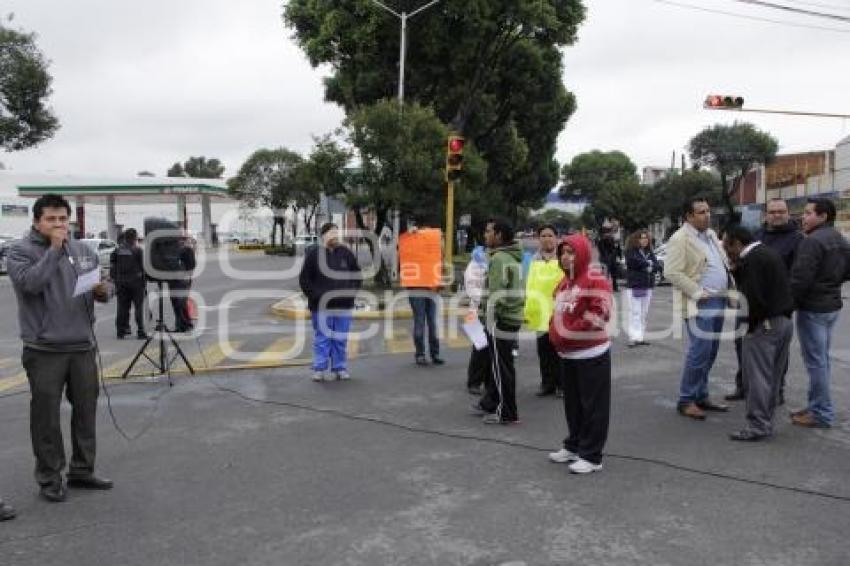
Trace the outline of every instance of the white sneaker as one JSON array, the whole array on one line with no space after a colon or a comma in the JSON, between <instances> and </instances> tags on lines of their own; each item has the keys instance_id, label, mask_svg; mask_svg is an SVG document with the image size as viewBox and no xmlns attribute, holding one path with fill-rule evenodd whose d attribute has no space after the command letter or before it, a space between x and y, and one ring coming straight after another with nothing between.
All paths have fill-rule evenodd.
<instances>
[{"instance_id":1,"label":"white sneaker","mask_svg":"<svg viewBox=\"0 0 850 566\"><path fill-rule=\"evenodd\" d=\"M314 371L311 378L313 382L320 382L325 381L326 377L326 375L324 371Z\"/></svg>"},{"instance_id":2,"label":"white sneaker","mask_svg":"<svg viewBox=\"0 0 850 566\"><path fill-rule=\"evenodd\" d=\"M335 372L336 374L336 379L339 380L350 380L351 376L347 370L342 370Z\"/></svg>"},{"instance_id":3,"label":"white sneaker","mask_svg":"<svg viewBox=\"0 0 850 566\"><path fill-rule=\"evenodd\" d=\"M557 451L549 453L548 457L551 462L558 463L571 463L575 462L580 459L577 455L564 448Z\"/></svg>"},{"instance_id":4,"label":"white sneaker","mask_svg":"<svg viewBox=\"0 0 850 566\"><path fill-rule=\"evenodd\" d=\"M594 464L580 458L568 466L571 473L580 474L587 474L598 471L602 469L602 464Z\"/></svg>"}]
</instances>

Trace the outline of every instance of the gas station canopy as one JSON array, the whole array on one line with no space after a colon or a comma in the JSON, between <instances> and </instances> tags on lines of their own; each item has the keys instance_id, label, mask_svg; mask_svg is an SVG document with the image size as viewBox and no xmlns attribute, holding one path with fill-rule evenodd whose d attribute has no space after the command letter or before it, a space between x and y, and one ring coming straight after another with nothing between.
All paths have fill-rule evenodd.
<instances>
[{"instance_id":1,"label":"gas station canopy","mask_svg":"<svg viewBox=\"0 0 850 566\"><path fill-rule=\"evenodd\" d=\"M70 184L18 185L18 196L35 198L50 193L57 194L67 197L83 197L87 204L106 205L111 198L118 199L123 204L144 204L175 203L179 197L190 203L200 203L205 196L214 199L228 199L229 195L224 183L216 180L206 179L150 179L140 178L136 180L123 180L117 183L99 181L83 184L74 183Z\"/></svg>"}]
</instances>

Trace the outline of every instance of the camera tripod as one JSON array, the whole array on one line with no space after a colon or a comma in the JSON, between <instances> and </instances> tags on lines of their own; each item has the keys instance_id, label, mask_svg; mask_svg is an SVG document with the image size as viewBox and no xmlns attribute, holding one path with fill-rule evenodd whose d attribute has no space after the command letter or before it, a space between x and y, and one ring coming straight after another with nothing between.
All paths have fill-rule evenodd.
<instances>
[{"instance_id":1,"label":"camera tripod","mask_svg":"<svg viewBox=\"0 0 850 566\"><path fill-rule=\"evenodd\" d=\"M156 281L158 289L158 316L154 330L148 337L122 375L122 379L126 379L139 359L143 356L150 362L158 373L153 375L168 375L171 382L171 365L178 356L182 359L191 374L195 375L195 371L180 346L164 323L164 310L163 281ZM157 360L147 354L146 350L150 344L158 335L159 339L159 353ZM177 353L173 357L169 357L166 335Z\"/></svg>"}]
</instances>

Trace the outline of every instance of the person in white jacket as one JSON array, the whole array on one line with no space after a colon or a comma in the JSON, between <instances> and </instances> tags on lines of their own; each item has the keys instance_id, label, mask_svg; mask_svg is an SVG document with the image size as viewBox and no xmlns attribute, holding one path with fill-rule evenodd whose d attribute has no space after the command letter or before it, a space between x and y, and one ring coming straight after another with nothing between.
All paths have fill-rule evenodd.
<instances>
[{"instance_id":1,"label":"person in white jacket","mask_svg":"<svg viewBox=\"0 0 850 566\"><path fill-rule=\"evenodd\" d=\"M477 246L472 253L472 258L464 271L464 287L469 298L469 310L468 317L477 318L479 307L486 282L487 272L487 255L483 246ZM491 370L487 350L476 350L473 346L468 367L467 387L470 394L480 396L487 372Z\"/></svg>"}]
</instances>

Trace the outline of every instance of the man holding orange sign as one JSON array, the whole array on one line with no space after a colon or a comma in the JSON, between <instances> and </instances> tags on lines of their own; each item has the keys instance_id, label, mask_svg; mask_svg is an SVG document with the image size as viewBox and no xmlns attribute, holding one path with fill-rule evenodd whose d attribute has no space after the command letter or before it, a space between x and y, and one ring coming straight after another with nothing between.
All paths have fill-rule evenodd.
<instances>
[{"instance_id":1,"label":"man holding orange sign","mask_svg":"<svg viewBox=\"0 0 850 566\"><path fill-rule=\"evenodd\" d=\"M428 350L433 365L444 365L444 361L440 356L440 347L437 326L437 310L438 300L437 291L441 285L442 273L442 235L440 229L425 228L408 231L399 237L399 256L401 285L409 291L409 300L414 318L414 330L415 360L417 365L428 366L425 350L425 334L427 326L428 338Z\"/></svg>"}]
</instances>

